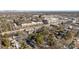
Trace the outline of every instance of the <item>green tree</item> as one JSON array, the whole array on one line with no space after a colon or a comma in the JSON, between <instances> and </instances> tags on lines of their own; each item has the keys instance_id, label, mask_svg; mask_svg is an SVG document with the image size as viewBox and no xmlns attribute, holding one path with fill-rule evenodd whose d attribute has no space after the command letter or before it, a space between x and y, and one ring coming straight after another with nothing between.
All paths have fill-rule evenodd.
<instances>
[{"instance_id":1,"label":"green tree","mask_svg":"<svg viewBox=\"0 0 79 59\"><path fill-rule=\"evenodd\" d=\"M20 46L20 49L24 49L28 47L27 46L24 40L20 40L19 42Z\"/></svg>"},{"instance_id":2,"label":"green tree","mask_svg":"<svg viewBox=\"0 0 79 59\"><path fill-rule=\"evenodd\" d=\"M2 40L2 44L3 48L9 48L10 46L10 40L8 39L9 35L7 34L5 34L2 38L1 42Z\"/></svg>"},{"instance_id":3,"label":"green tree","mask_svg":"<svg viewBox=\"0 0 79 59\"><path fill-rule=\"evenodd\" d=\"M54 35L55 34L49 34L48 39L48 45L50 46L54 46L56 41L56 39Z\"/></svg>"},{"instance_id":4,"label":"green tree","mask_svg":"<svg viewBox=\"0 0 79 59\"><path fill-rule=\"evenodd\" d=\"M36 40L37 44L43 44L44 40L44 36L42 34L38 33L36 35Z\"/></svg>"}]
</instances>

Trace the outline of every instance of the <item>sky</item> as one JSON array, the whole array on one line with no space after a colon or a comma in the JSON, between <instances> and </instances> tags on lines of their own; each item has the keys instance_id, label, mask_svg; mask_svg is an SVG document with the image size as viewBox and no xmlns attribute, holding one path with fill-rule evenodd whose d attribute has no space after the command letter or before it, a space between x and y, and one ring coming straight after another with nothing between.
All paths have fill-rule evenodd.
<instances>
[{"instance_id":1,"label":"sky","mask_svg":"<svg viewBox=\"0 0 79 59\"><path fill-rule=\"evenodd\" d=\"M6 10L18 10L22 11L20 10L31 11L66 11L64 10L69 11L78 11L79 9L79 1L77 0L0 0L0 9L1 11Z\"/></svg>"}]
</instances>

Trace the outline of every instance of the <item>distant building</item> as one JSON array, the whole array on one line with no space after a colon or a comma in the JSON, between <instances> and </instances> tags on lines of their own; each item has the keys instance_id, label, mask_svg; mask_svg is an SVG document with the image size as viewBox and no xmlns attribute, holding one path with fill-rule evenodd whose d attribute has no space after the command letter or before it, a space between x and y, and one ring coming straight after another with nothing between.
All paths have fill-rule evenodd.
<instances>
[{"instance_id":1,"label":"distant building","mask_svg":"<svg viewBox=\"0 0 79 59\"><path fill-rule=\"evenodd\" d=\"M48 24L48 20L43 20L41 21L45 24Z\"/></svg>"},{"instance_id":2,"label":"distant building","mask_svg":"<svg viewBox=\"0 0 79 59\"><path fill-rule=\"evenodd\" d=\"M43 16L45 20L42 21L46 24L48 23L49 24L58 25L60 22L61 24L61 22L58 17L59 16L49 15L45 15ZM46 20L47 20L47 21L46 22Z\"/></svg>"},{"instance_id":3,"label":"distant building","mask_svg":"<svg viewBox=\"0 0 79 59\"><path fill-rule=\"evenodd\" d=\"M21 24L23 28L24 27L29 26L38 25L42 25L44 23L42 22L30 22L32 23L27 23Z\"/></svg>"}]
</instances>

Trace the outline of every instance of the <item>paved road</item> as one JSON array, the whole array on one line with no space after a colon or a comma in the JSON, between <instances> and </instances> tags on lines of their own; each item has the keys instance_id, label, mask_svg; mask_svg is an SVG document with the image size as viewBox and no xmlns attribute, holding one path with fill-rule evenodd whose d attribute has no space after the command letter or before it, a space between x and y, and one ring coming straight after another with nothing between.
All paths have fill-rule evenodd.
<instances>
[{"instance_id":1,"label":"paved road","mask_svg":"<svg viewBox=\"0 0 79 59\"><path fill-rule=\"evenodd\" d=\"M29 31L33 31L40 28L42 26L35 26L37 27L32 28L34 27L24 28L21 29L10 31L0 33L1 35L8 34L15 33L19 31L25 31L23 30Z\"/></svg>"}]
</instances>

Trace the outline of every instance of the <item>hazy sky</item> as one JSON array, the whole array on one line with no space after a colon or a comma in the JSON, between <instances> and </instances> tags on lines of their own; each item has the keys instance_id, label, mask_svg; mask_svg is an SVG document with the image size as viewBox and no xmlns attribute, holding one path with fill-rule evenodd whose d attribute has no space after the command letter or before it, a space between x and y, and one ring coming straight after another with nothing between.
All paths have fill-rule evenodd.
<instances>
[{"instance_id":1,"label":"hazy sky","mask_svg":"<svg viewBox=\"0 0 79 59\"><path fill-rule=\"evenodd\" d=\"M31 11L35 10L39 10L38 11L42 10L42 11L46 10L46 11L48 10L51 11L49 10L54 11L59 10L57 11L64 10L79 10L79 1L77 0L0 0L0 10L33 10Z\"/></svg>"}]
</instances>

